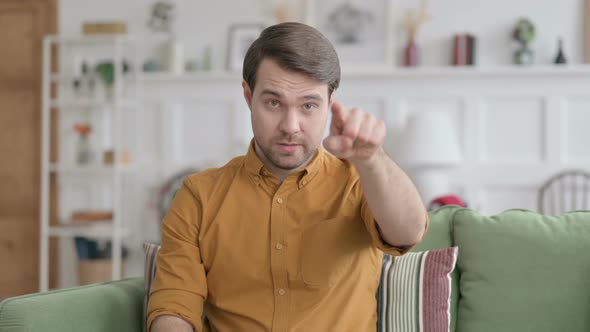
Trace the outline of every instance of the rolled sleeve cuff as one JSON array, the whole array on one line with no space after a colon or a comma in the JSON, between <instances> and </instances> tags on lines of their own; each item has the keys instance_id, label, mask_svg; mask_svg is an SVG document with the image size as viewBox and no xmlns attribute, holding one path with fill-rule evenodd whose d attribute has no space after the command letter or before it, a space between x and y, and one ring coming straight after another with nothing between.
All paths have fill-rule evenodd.
<instances>
[{"instance_id":1,"label":"rolled sleeve cuff","mask_svg":"<svg viewBox=\"0 0 590 332\"><path fill-rule=\"evenodd\" d=\"M201 295L181 290L162 290L151 293L148 306L146 326L148 332L150 331L153 321L158 317L164 315L172 315L183 319L193 326L194 331L198 332L202 332L202 321L201 316L203 311L204 299Z\"/></svg>"},{"instance_id":2,"label":"rolled sleeve cuff","mask_svg":"<svg viewBox=\"0 0 590 332\"><path fill-rule=\"evenodd\" d=\"M378 225L374 218L370 218L370 220L367 224L367 228L371 238L372 242L375 247L383 252L392 256L400 256L405 254L410 251L423 240L426 233L429 227L430 223L429 216L427 212L425 213L426 217L425 228L421 240L414 244L407 246L402 247L396 246L391 245L384 240L382 236Z\"/></svg>"}]
</instances>

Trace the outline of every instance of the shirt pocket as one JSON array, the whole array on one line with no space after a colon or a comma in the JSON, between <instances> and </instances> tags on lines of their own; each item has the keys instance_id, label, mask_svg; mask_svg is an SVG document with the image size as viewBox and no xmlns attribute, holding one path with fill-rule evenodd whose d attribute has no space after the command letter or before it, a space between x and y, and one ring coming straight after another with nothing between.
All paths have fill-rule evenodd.
<instances>
[{"instance_id":1,"label":"shirt pocket","mask_svg":"<svg viewBox=\"0 0 590 332\"><path fill-rule=\"evenodd\" d=\"M306 286L313 288L323 288L330 287L337 283L350 268L353 257L358 249L353 246L356 229L352 224L353 220L349 217L339 217L321 221L310 226L302 233L301 250L301 267L302 279Z\"/></svg>"}]
</instances>

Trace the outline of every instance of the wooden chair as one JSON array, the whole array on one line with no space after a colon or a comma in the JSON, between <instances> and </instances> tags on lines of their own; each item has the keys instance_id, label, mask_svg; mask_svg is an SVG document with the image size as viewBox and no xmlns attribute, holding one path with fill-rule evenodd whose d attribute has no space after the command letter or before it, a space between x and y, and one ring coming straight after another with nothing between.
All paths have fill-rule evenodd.
<instances>
[{"instance_id":1,"label":"wooden chair","mask_svg":"<svg viewBox=\"0 0 590 332\"><path fill-rule=\"evenodd\" d=\"M590 210L590 172L583 170L567 170L554 175L543 184L538 193L538 208L540 213L550 215L558 215L569 211L578 210Z\"/></svg>"}]
</instances>

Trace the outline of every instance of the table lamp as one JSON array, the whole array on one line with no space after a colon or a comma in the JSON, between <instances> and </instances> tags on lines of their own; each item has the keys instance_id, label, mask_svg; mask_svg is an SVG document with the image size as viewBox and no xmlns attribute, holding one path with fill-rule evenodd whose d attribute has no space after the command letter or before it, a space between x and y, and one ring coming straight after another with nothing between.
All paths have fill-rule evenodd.
<instances>
[{"instance_id":1,"label":"table lamp","mask_svg":"<svg viewBox=\"0 0 590 332\"><path fill-rule=\"evenodd\" d=\"M407 124L397 144L397 154L396 159L409 173L422 197L424 204L427 205L436 197L450 193L448 173L452 167L458 165L462 159L457 137L457 133L452 123L448 113L440 111L424 111L412 113L409 117Z\"/></svg>"}]
</instances>

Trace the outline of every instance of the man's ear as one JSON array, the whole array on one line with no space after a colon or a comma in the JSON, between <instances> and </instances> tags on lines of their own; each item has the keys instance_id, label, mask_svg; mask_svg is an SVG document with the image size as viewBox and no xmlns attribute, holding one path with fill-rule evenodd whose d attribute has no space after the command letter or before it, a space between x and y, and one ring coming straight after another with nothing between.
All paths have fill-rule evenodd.
<instances>
[{"instance_id":1,"label":"man's ear","mask_svg":"<svg viewBox=\"0 0 590 332\"><path fill-rule=\"evenodd\" d=\"M250 110L252 110L252 106L251 108L252 102L252 92L249 86L246 81L242 81L243 93L245 99L247 103Z\"/></svg>"}]
</instances>

